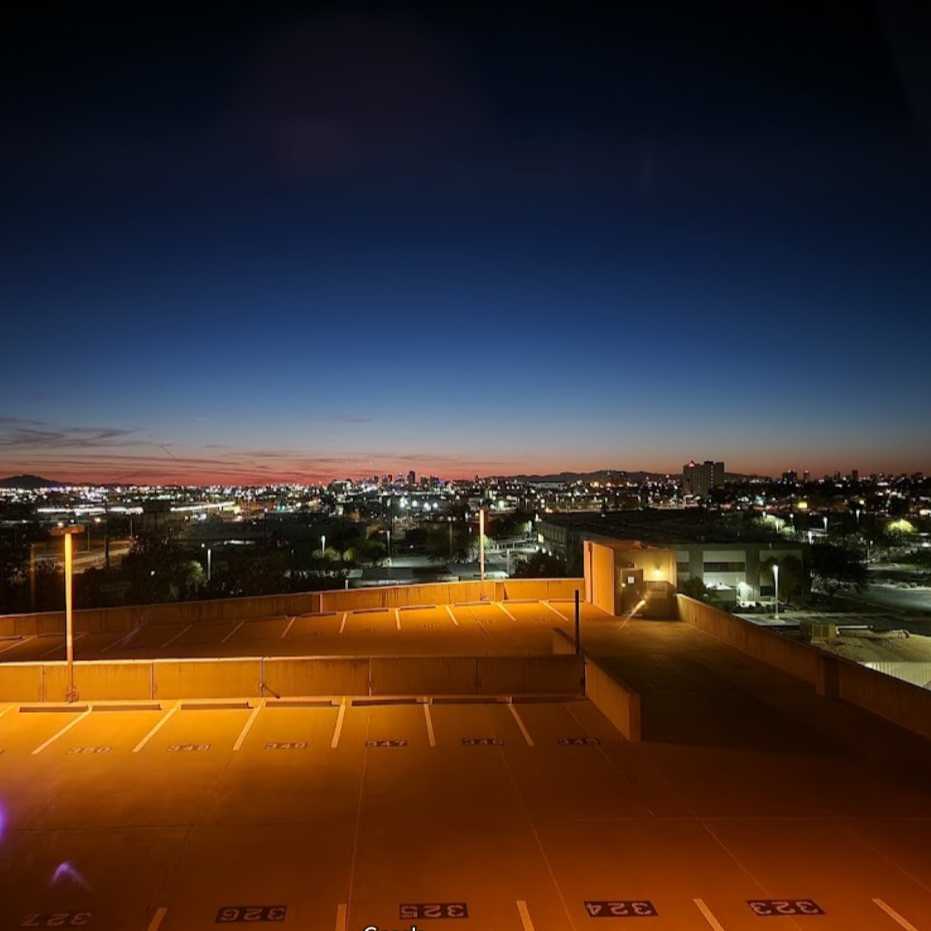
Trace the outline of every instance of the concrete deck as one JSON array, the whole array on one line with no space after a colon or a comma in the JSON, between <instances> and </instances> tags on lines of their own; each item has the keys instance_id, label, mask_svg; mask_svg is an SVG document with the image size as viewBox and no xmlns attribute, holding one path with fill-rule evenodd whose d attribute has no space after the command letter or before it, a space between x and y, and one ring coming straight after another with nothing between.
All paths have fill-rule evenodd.
<instances>
[{"instance_id":1,"label":"concrete deck","mask_svg":"<svg viewBox=\"0 0 931 931\"><path fill-rule=\"evenodd\" d=\"M514 601L332 612L297 615L278 615L252 620L237 619L196 623L146 624L128 632L93 633L79 632L75 635L75 660L256 656L267 655L521 655L550 653L552 628L571 629L574 607L568 600ZM0 662L29 662L65 659L64 633L11 636L0 639ZM606 621L605 614L592 606L582 604L582 619L595 624Z\"/></svg>"},{"instance_id":2,"label":"concrete deck","mask_svg":"<svg viewBox=\"0 0 931 931\"><path fill-rule=\"evenodd\" d=\"M639 911L655 929L813 928L834 931L931 930L931 786L927 744L853 707L818 698L811 689L678 622L623 622L593 613L585 623L585 644L600 663L642 694L644 742L628 744L588 701L502 703L493 700L422 703L288 706L253 701L220 708L189 703L36 712L0 705L0 927L68 927L184 931L246 920L242 906L286 908L248 913L298 929L480 929L484 931L565 931L626 925ZM429 612L408 629L414 652L469 636L516 643L559 624L549 607L509 605L496 635L489 607L454 607L459 627ZM401 611L401 632L388 619L357 611L359 651L389 637L397 653L409 612ZM751 900L807 900L790 916L791 905L755 905ZM441 904L445 919L405 906Z\"/></svg>"}]
</instances>

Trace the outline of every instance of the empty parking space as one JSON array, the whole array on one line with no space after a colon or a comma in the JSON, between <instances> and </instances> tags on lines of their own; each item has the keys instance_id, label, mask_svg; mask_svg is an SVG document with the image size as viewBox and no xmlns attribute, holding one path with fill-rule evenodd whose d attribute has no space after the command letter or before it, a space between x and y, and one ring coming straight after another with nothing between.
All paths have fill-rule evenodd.
<instances>
[{"instance_id":1,"label":"empty parking space","mask_svg":"<svg viewBox=\"0 0 931 931\"><path fill-rule=\"evenodd\" d=\"M487 602L271 616L263 618L181 623L141 623L129 630L103 633L76 632L75 655L78 660L271 655L476 655L550 653L553 628L572 630L573 605L565 601L535 602ZM64 636L56 634L39 636L25 635L0 640L0 662L51 661L65 658ZM617 623L590 606L583 606L583 619L588 627L611 630Z\"/></svg>"},{"instance_id":2,"label":"empty parking space","mask_svg":"<svg viewBox=\"0 0 931 931\"><path fill-rule=\"evenodd\" d=\"M885 724L771 678L772 673L683 625L618 622L584 605L586 647L644 695L645 741L630 744L589 701L493 697L341 700L264 699L59 705L38 712L0 703L0 928L62 926L170 931L267 922L308 929L488 929L550 931L636 927L723 931L780 928L861 931L931 930L931 791L923 771L832 737L825 707L858 733L887 734ZM387 654L551 652L554 627L570 631L573 603L508 601L141 627L104 655L161 655ZM61 637L0 642L0 659L59 648ZM80 646L104 649L88 635Z\"/></svg>"},{"instance_id":3,"label":"empty parking space","mask_svg":"<svg viewBox=\"0 0 931 931\"><path fill-rule=\"evenodd\" d=\"M654 748L626 743L592 705L584 701L435 700L419 701L165 703L155 706L80 706L74 711L28 712L0 705L0 790L4 820L0 854L1 926L17 927L32 915L89 913L88 928L147 928L161 907L160 931L213 926L224 909L284 907L287 926L330 929L344 904L346 927L425 927L578 930L607 917L650 917L650 928L765 929L765 903L799 900L805 910L780 922L788 927L895 930L898 916L925 931L930 910L925 821L895 819L726 817L656 814L638 767ZM665 778L675 757L653 759L655 779Z\"/></svg>"}]
</instances>

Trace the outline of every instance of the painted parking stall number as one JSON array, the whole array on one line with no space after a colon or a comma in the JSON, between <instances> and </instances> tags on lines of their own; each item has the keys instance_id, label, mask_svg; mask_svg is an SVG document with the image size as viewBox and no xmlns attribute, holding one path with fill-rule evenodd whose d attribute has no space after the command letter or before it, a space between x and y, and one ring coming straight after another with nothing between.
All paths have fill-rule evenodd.
<instances>
[{"instance_id":1,"label":"painted parking stall number","mask_svg":"<svg viewBox=\"0 0 931 931\"><path fill-rule=\"evenodd\" d=\"M607 901L588 901L584 903L587 914L593 918L629 918L658 917L658 913L652 902L648 900L611 900Z\"/></svg>"},{"instance_id":2,"label":"painted parking stall number","mask_svg":"<svg viewBox=\"0 0 931 931\"><path fill-rule=\"evenodd\" d=\"M286 921L287 906L280 905L248 906L241 905L220 907L214 923L248 923L271 922L282 922Z\"/></svg>"},{"instance_id":3,"label":"painted parking stall number","mask_svg":"<svg viewBox=\"0 0 931 931\"><path fill-rule=\"evenodd\" d=\"M404 919L468 919L468 908L467 903L459 902L460 903L401 904L399 908L399 918Z\"/></svg>"},{"instance_id":4,"label":"painted parking stall number","mask_svg":"<svg viewBox=\"0 0 931 931\"><path fill-rule=\"evenodd\" d=\"M558 739L558 744L562 746L583 746L600 745L600 740L595 737L583 736L585 737L564 737Z\"/></svg>"},{"instance_id":5,"label":"painted parking stall number","mask_svg":"<svg viewBox=\"0 0 931 931\"><path fill-rule=\"evenodd\" d=\"M33 913L25 916L20 924L20 928L57 928L84 927L90 924L92 917L92 913L88 911L79 912Z\"/></svg>"},{"instance_id":6,"label":"painted parking stall number","mask_svg":"<svg viewBox=\"0 0 931 931\"><path fill-rule=\"evenodd\" d=\"M407 746L407 740L400 738L384 738L380 739L366 740L366 747L373 748L402 748Z\"/></svg>"},{"instance_id":7,"label":"painted parking stall number","mask_svg":"<svg viewBox=\"0 0 931 931\"><path fill-rule=\"evenodd\" d=\"M309 741L267 741L264 747L265 750L303 750L309 747Z\"/></svg>"},{"instance_id":8,"label":"painted parking stall number","mask_svg":"<svg viewBox=\"0 0 931 931\"><path fill-rule=\"evenodd\" d=\"M168 752L190 752L209 751L211 744L186 743L184 744L175 744L168 747Z\"/></svg>"},{"instance_id":9,"label":"painted parking stall number","mask_svg":"<svg viewBox=\"0 0 931 931\"><path fill-rule=\"evenodd\" d=\"M825 914L824 910L811 899L785 900L748 900L748 905L755 915L762 917L800 916L817 916Z\"/></svg>"},{"instance_id":10,"label":"painted parking stall number","mask_svg":"<svg viewBox=\"0 0 931 931\"><path fill-rule=\"evenodd\" d=\"M462 740L462 746L503 746L503 741L494 737L464 737Z\"/></svg>"},{"instance_id":11,"label":"painted parking stall number","mask_svg":"<svg viewBox=\"0 0 931 931\"><path fill-rule=\"evenodd\" d=\"M112 752L112 748L109 746L76 746L67 751L71 754L99 754Z\"/></svg>"}]
</instances>

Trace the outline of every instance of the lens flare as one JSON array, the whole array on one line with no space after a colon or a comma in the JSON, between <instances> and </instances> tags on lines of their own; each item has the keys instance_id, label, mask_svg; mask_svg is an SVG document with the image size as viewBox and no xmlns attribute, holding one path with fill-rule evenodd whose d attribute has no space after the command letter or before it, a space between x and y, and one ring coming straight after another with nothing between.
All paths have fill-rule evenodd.
<instances>
[{"instance_id":1,"label":"lens flare","mask_svg":"<svg viewBox=\"0 0 931 931\"><path fill-rule=\"evenodd\" d=\"M91 888L81 873L68 861L64 861L58 865L53 874L50 881L50 885L54 885L61 881L66 879L89 891Z\"/></svg>"}]
</instances>

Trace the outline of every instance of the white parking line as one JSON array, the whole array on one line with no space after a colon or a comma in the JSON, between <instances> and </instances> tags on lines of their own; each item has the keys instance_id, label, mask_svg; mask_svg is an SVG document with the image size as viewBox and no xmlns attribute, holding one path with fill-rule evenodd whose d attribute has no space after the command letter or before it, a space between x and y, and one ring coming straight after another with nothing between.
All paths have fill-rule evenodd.
<instances>
[{"instance_id":1,"label":"white parking line","mask_svg":"<svg viewBox=\"0 0 931 931\"><path fill-rule=\"evenodd\" d=\"M104 646L101 650L101 654L106 653L115 648L120 648L128 643L138 634L142 627L135 627L124 636L120 637Z\"/></svg>"},{"instance_id":2,"label":"white parking line","mask_svg":"<svg viewBox=\"0 0 931 931\"><path fill-rule=\"evenodd\" d=\"M517 908L521 922L524 931L535 931L534 926L530 917L526 902L523 900L517 900L516 903Z\"/></svg>"},{"instance_id":3,"label":"white parking line","mask_svg":"<svg viewBox=\"0 0 931 931\"><path fill-rule=\"evenodd\" d=\"M518 713L512 701L507 704L510 710L510 711L523 735L528 746L533 747L534 743L524 723Z\"/></svg>"},{"instance_id":4,"label":"white parking line","mask_svg":"<svg viewBox=\"0 0 931 931\"><path fill-rule=\"evenodd\" d=\"M192 628L193 624L189 624L180 631L171 636L165 643L163 643L159 649L164 649L166 648L179 639Z\"/></svg>"},{"instance_id":5,"label":"white parking line","mask_svg":"<svg viewBox=\"0 0 931 931\"><path fill-rule=\"evenodd\" d=\"M289 619L286 627L281 635L281 639L284 639L290 631L292 627L296 620L296 616L291 616Z\"/></svg>"},{"instance_id":6,"label":"white parking line","mask_svg":"<svg viewBox=\"0 0 931 931\"><path fill-rule=\"evenodd\" d=\"M429 703L424 702L423 706L429 745L432 748L436 746L435 736Z\"/></svg>"},{"instance_id":7,"label":"white parking line","mask_svg":"<svg viewBox=\"0 0 931 931\"><path fill-rule=\"evenodd\" d=\"M344 719L346 707L346 703L343 699L339 707L338 713L333 735L331 741L331 749L334 749L338 747L340 737Z\"/></svg>"},{"instance_id":8,"label":"white parking line","mask_svg":"<svg viewBox=\"0 0 931 931\"><path fill-rule=\"evenodd\" d=\"M507 617L512 621L517 622L517 618L506 608L502 602L496 602L496 604Z\"/></svg>"},{"instance_id":9,"label":"white parking line","mask_svg":"<svg viewBox=\"0 0 931 931\"><path fill-rule=\"evenodd\" d=\"M258 715L265 703L264 699L258 700L255 707L247 719L233 747L233 751L239 751L241 748Z\"/></svg>"},{"instance_id":10,"label":"white parking line","mask_svg":"<svg viewBox=\"0 0 931 931\"><path fill-rule=\"evenodd\" d=\"M221 643L225 643L232 638L239 629L244 625L245 621L240 621L221 641Z\"/></svg>"},{"instance_id":11,"label":"white parking line","mask_svg":"<svg viewBox=\"0 0 931 931\"><path fill-rule=\"evenodd\" d=\"M555 608L552 605L549 601L543 600L545 601L540 602L563 621L567 621L568 618Z\"/></svg>"},{"instance_id":12,"label":"white parking line","mask_svg":"<svg viewBox=\"0 0 931 931\"><path fill-rule=\"evenodd\" d=\"M162 923L168 911L167 907L158 907L149 924L147 931L159 931Z\"/></svg>"},{"instance_id":13,"label":"white parking line","mask_svg":"<svg viewBox=\"0 0 931 931\"><path fill-rule=\"evenodd\" d=\"M164 714L134 748L132 752L136 753L142 750L149 741L167 722L180 708L180 701L178 701Z\"/></svg>"},{"instance_id":14,"label":"white parking line","mask_svg":"<svg viewBox=\"0 0 931 931\"><path fill-rule=\"evenodd\" d=\"M341 634L343 633L347 620L349 612L343 612L341 621L338 633Z\"/></svg>"},{"instance_id":15,"label":"white parking line","mask_svg":"<svg viewBox=\"0 0 931 931\"><path fill-rule=\"evenodd\" d=\"M888 905L880 898L873 898L873 902L894 921L907 931L918 931L918 929L906 919Z\"/></svg>"},{"instance_id":16,"label":"white parking line","mask_svg":"<svg viewBox=\"0 0 931 931\"><path fill-rule=\"evenodd\" d=\"M401 629L400 613L398 608L394 608L395 619L397 629L400 633Z\"/></svg>"},{"instance_id":17,"label":"white parking line","mask_svg":"<svg viewBox=\"0 0 931 931\"><path fill-rule=\"evenodd\" d=\"M692 900L705 919L710 927L716 931L726 931L702 899L696 898Z\"/></svg>"},{"instance_id":18,"label":"white parking line","mask_svg":"<svg viewBox=\"0 0 931 931\"><path fill-rule=\"evenodd\" d=\"M40 753L59 738L69 731L92 712L92 706L88 706L88 708L67 724L43 743L32 751L32 755L36 755Z\"/></svg>"},{"instance_id":19,"label":"white parking line","mask_svg":"<svg viewBox=\"0 0 931 931\"><path fill-rule=\"evenodd\" d=\"M8 705L1 710L0 711L0 718L1 718L10 711L17 706L10 704L12 705Z\"/></svg>"},{"instance_id":20,"label":"white parking line","mask_svg":"<svg viewBox=\"0 0 931 931\"><path fill-rule=\"evenodd\" d=\"M335 931L346 931L347 927L347 904L338 904L337 909Z\"/></svg>"},{"instance_id":21,"label":"white parking line","mask_svg":"<svg viewBox=\"0 0 931 931\"><path fill-rule=\"evenodd\" d=\"M454 625L459 626L459 623L453 611L451 606L447 604L445 607L448 614Z\"/></svg>"},{"instance_id":22,"label":"white parking line","mask_svg":"<svg viewBox=\"0 0 931 931\"><path fill-rule=\"evenodd\" d=\"M66 644L64 638L61 643L46 651L40 655L40 658L44 658L53 654L59 650L66 650ZM88 632L84 631L77 634L72 638L74 643L87 636Z\"/></svg>"},{"instance_id":23,"label":"white parking line","mask_svg":"<svg viewBox=\"0 0 931 931\"><path fill-rule=\"evenodd\" d=\"M32 640L37 639L36 635L30 635L23 638L18 638L9 644L0 649L0 654L13 649L16 647L29 642Z\"/></svg>"}]
</instances>

